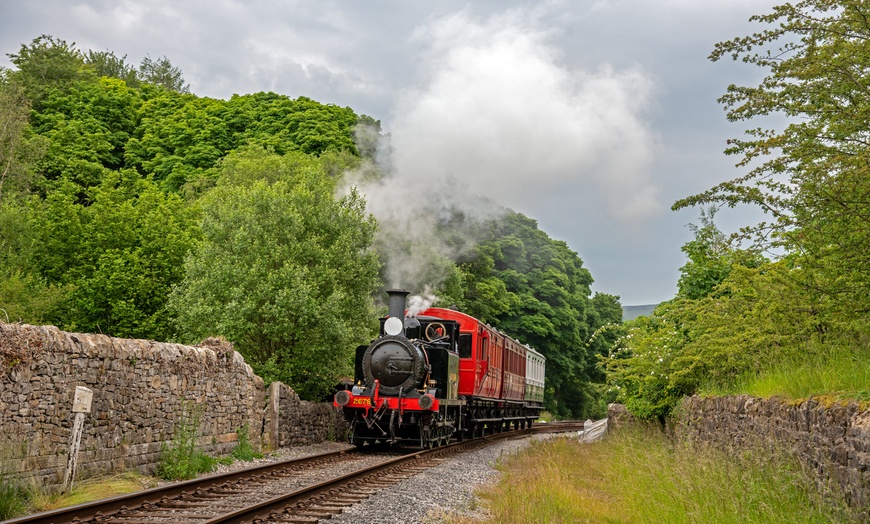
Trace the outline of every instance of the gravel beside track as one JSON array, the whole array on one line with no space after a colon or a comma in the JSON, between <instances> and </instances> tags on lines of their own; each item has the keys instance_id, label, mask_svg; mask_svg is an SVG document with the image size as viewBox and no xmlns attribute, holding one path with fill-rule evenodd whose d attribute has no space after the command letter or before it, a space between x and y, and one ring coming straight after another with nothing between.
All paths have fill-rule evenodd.
<instances>
[{"instance_id":1,"label":"gravel beside track","mask_svg":"<svg viewBox=\"0 0 870 524\"><path fill-rule=\"evenodd\" d=\"M553 438L552 433L504 441L445 460L443 464L425 471L349 508L325 522L332 524L395 524L400 523L439 524L450 514L482 519L486 517L485 509L478 504L474 491L485 484L497 482L499 473L494 467L499 461L524 449L534 440ZM222 473L254 466L259 464L307 456L327 452L354 448L344 443L324 442L319 444L281 449L253 462L237 462L228 466L221 465L214 473Z\"/></svg>"},{"instance_id":2,"label":"gravel beside track","mask_svg":"<svg viewBox=\"0 0 870 524\"><path fill-rule=\"evenodd\" d=\"M461 515L473 518L485 518L486 512L476 501L474 491L485 484L496 482L499 474L494 468L500 459L525 449L533 440L552 437L552 435L541 435L501 442L473 452L468 452L447 460L437 467L427 470L345 510L342 514L333 516L328 522L332 524L388 524L407 523L436 524L442 522L446 515Z\"/></svg>"}]
</instances>

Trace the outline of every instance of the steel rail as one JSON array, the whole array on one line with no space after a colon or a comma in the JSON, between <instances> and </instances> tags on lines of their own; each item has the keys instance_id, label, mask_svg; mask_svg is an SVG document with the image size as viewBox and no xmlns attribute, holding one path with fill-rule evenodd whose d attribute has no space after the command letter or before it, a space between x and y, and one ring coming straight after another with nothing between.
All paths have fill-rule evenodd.
<instances>
[{"instance_id":1,"label":"steel rail","mask_svg":"<svg viewBox=\"0 0 870 524\"><path fill-rule=\"evenodd\" d=\"M234 481L266 475L272 472L361 452L356 449L348 449L278 462L222 474L213 475L98 501L8 520L0 524L60 524L72 522L86 522L91 519L110 516L122 510L128 510L148 504L157 504L195 491L226 484ZM236 523L249 522L256 518L263 518L281 508L319 497L365 478L406 463L440 455L459 452L463 448L482 445L495 440L523 437L534 433L561 432L583 429L582 422L537 425L529 429L498 432L475 439L468 439L429 450L418 451L305 488L205 521L200 524Z\"/></svg>"},{"instance_id":2,"label":"steel rail","mask_svg":"<svg viewBox=\"0 0 870 524\"><path fill-rule=\"evenodd\" d=\"M426 459L438 458L443 455L454 454L472 447L478 447L495 440L525 436L531 433L527 430L504 432L476 439L457 442L434 449L428 449L409 454L314 485L208 520L200 524L245 524L268 521L271 517L280 521L290 517L281 514L287 511L292 513L294 509L305 511L302 507L291 508L291 506L309 503L312 508L307 511L318 512L318 506L333 507L329 503L328 497L341 497L356 486L363 487L373 478L383 477L390 472L402 473L397 469L409 463L420 462L417 466L423 466ZM400 476L396 482L405 478Z\"/></svg>"},{"instance_id":3,"label":"steel rail","mask_svg":"<svg viewBox=\"0 0 870 524\"><path fill-rule=\"evenodd\" d=\"M148 503L156 503L164 499L171 499L194 491L272 472L295 466L303 466L309 463L338 457L360 451L353 449L330 452L277 462L227 473L212 475L196 479L102 500L36 514L4 521L0 524L60 524L76 521L86 521L99 516L107 516L124 509L128 509Z\"/></svg>"}]
</instances>

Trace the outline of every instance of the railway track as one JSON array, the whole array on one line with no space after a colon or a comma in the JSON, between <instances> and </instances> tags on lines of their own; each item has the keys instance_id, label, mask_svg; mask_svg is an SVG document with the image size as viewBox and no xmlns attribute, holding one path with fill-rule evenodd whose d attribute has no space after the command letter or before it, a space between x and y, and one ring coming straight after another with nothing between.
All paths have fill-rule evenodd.
<instances>
[{"instance_id":1,"label":"railway track","mask_svg":"<svg viewBox=\"0 0 870 524\"><path fill-rule=\"evenodd\" d=\"M506 432L456 443L434 449L402 454L373 454L350 450L321 454L193 480L92 503L10 520L4 524L90 523L135 524L184 523L188 522L200 524L269 522L308 523L325 519L381 490L439 464L450 456L486 445L494 440L526 436L533 433L574 431L583 427L581 423L538 424L529 430Z\"/></svg>"}]
</instances>

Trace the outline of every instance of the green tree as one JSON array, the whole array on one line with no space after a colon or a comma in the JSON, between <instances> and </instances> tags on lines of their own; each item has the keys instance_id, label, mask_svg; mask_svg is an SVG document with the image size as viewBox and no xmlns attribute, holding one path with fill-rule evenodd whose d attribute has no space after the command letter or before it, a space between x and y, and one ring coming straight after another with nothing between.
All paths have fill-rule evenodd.
<instances>
[{"instance_id":1,"label":"green tree","mask_svg":"<svg viewBox=\"0 0 870 524\"><path fill-rule=\"evenodd\" d=\"M63 180L44 200L32 200L30 213L34 240L33 266L47 283L73 289L65 312L51 321L66 329L105 333L115 336L168 340L174 331L173 319L166 309L169 292L183 277L183 261L197 235L193 211L185 206L178 195L164 193L153 183L128 170L109 172L99 186L89 189L86 203L79 200L80 187Z\"/></svg>"},{"instance_id":2,"label":"green tree","mask_svg":"<svg viewBox=\"0 0 870 524\"><path fill-rule=\"evenodd\" d=\"M4 73L0 78L0 201L4 201L4 195L20 194L28 192L34 175L34 166L44 153L48 141L33 136L29 128L30 103L25 96L24 88L20 84L9 82Z\"/></svg>"},{"instance_id":3,"label":"green tree","mask_svg":"<svg viewBox=\"0 0 870 524\"><path fill-rule=\"evenodd\" d=\"M782 344L803 329L796 319L805 304L805 299L796 299L793 285L798 274L784 261L770 263L753 250L744 250L733 246L713 222L713 210L701 214L702 226L692 226L694 237L681 248L689 260L681 269L677 297L658 306L651 315L627 322L603 359L608 382L635 415L646 418L667 416L683 396L691 395L704 385L729 386L742 374L760 370L784 355Z\"/></svg>"},{"instance_id":4,"label":"green tree","mask_svg":"<svg viewBox=\"0 0 870 524\"><path fill-rule=\"evenodd\" d=\"M146 55L141 62L139 68L137 77L142 81L161 87L170 91L185 94L190 93L189 85L185 83L182 72L179 68L172 65L170 60L165 56L153 60L150 55Z\"/></svg>"},{"instance_id":5,"label":"green tree","mask_svg":"<svg viewBox=\"0 0 870 524\"><path fill-rule=\"evenodd\" d=\"M136 68L126 62L126 55L120 58L110 51L97 51L89 50L84 58L86 63L95 73L99 77L110 77L124 80L127 86L132 87L139 87L139 82L138 73Z\"/></svg>"},{"instance_id":6,"label":"green tree","mask_svg":"<svg viewBox=\"0 0 870 524\"><path fill-rule=\"evenodd\" d=\"M521 214L512 212L488 224L489 230L471 258L460 265L467 288L465 302L468 312L542 352L547 358L547 376L545 400L548 409L561 417L580 417L592 414L598 407L595 391L590 387L591 375L597 363L596 357L590 353L587 342L594 331L611 318L596 317L590 298L592 278L579 257L564 242L551 239L546 233L538 229L535 221Z\"/></svg>"},{"instance_id":7,"label":"green tree","mask_svg":"<svg viewBox=\"0 0 870 524\"><path fill-rule=\"evenodd\" d=\"M95 79L85 66L84 58L81 52L75 48L75 43L69 44L65 41L49 35L41 35L33 40L30 45L22 45L18 53L6 54L17 68L13 76L14 81L21 83L25 90L27 98L31 101L35 109L39 109L43 100L48 93L57 90L62 90L77 81L89 78Z\"/></svg>"},{"instance_id":8,"label":"green tree","mask_svg":"<svg viewBox=\"0 0 870 524\"><path fill-rule=\"evenodd\" d=\"M710 58L715 61L728 56L761 67L768 73L757 86L730 86L720 101L726 106L729 121L747 121L773 115L784 115L786 124L782 129L752 128L744 139L733 139L725 153L742 157L737 166L748 168L746 174L676 203L674 208L710 203L758 205L776 219L772 223L762 223L753 228L763 242L770 239L790 253L800 254L806 290L821 289L844 319L866 316L870 309L867 297L870 292L870 208L870 149L865 115L870 111L870 77L865 73L870 65L870 22L866 3L860 0L804 0L775 7L770 14L754 16L751 20L770 25L758 33L717 44Z\"/></svg>"},{"instance_id":9,"label":"green tree","mask_svg":"<svg viewBox=\"0 0 870 524\"><path fill-rule=\"evenodd\" d=\"M249 144L265 147L280 155L293 151L298 151L327 160L329 172L335 176L359 161L353 141L353 130L358 117L351 109L321 104L305 98L294 100L285 96L267 93L232 97L230 101L201 98L165 90L150 92L143 89L144 104L139 108L140 124L134 135L127 143L125 154L128 166L153 176L166 190L199 192L213 184L218 162L230 151Z\"/></svg>"},{"instance_id":10,"label":"green tree","mask_svg":"<svg viewBox=\"0 0 870 524\"><path fill-rule=\"evenodd\" d=\"M730 239L714 224L715 208L701 211L701 225L689 224L690 229L695 237L680 248L688 259L685 265L680 268L681 273L678 283L678 298L698 299L711 295L724 280L728 277L735 266L758 267L764 262L763 257L755 251L735 248Z\"/></svg>"},{"instance_id":11,"label":"green tree","mask_svg":"<svg viewBox=\"0 0 870 524\"><path fill-rule=\"evenodd\" d=\"M70 85L62 92L54 91L45 98L41 110L31 116L33 131L45 138L50 145L39 166L42 178L49 182L62 179L74 182L83 189L99 185L108 172L125 167L125 148L136 127L137 110L141 102L136 90L128 88L122 80L104 77L95 82L77 82ZM50 188L43 187L43 192Z\"/></svg>"},{"instance_id":12,"label":"green tree","mask_svg":"<svg viewBox=\"0 0 870 524\"><path fill-rule=\"evenodd\" d=\"M0 311L0 321L21 321L33 324L55 322L66 308L66 303L75 286L53 284L48 282L34 265L34 251L38 245L30 209L25 198L8 198L0 199Z\"/></svg>"},{"instance_id":13,"label":"green tree","mask_svg":"<svg viewBox=\"0 0 870 524\"><path fill-rule=\"evenodd\" d=\"M28 206L31 184L35 176L35 166L44 153L47 141L41 137L33 135L28 122L31 107L25 96L24 88L20 83L9 81L8 72L0 72L0 311L0 320L39 323L54 317L61 309L70 289L51 285L42 278L32 265L32 254L35 241Z\"/></svg>"},{"instance_id":14,"label":"green tree","mask_svg":"<svg viewBox=\"0 0 870 524\"><path fill-rule=\"evenodd\" d=\"M227 105L224 101L179 94L174 92L161 90L143 103L138 112L141 120L135 134L127 143L125 152L127 165L152 176L167 191L178 191L189 181L203 176L229 152L240 144L238 137L233 131L227 118Z\"/></svg>"},{"instance_id":15,"label":"green tree","mask_svg":"<svg viewBox=\"0 0 870 524\"><path fill-rule=\"evenodd\" d=\"M203 241L185 261L186 280L174 291L171 301L184 337L192 342L214 334L231 339L257 372L269 380L280 380L292 386L303 398L318 399L342 376L350 375L353 348L372 336L373 318L371 295L377 284L377 258L371 248L376 227L373 219L365 213L364 202L355 192L337 201L333 196L334 184L317 163L296 154L281 156L251 147L228 157L223 163L218 185L201 199Z\"/></svg>"}]
</instances>

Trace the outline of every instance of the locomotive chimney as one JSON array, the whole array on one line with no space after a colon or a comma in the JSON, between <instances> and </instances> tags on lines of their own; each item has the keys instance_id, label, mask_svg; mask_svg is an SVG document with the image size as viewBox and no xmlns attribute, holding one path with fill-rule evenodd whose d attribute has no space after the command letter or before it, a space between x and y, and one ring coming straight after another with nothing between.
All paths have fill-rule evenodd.
<instances>
[{"instance_id":1,"label":"locomotive chimney","mask_svg":"<svg viewBox=\"0 0 870 524\"><path fill-rule=\"evenodd\" d=\"M406 303L406 299L410 292L405 290L396 289L386 290L389 297L389 307L388 316L403 319L405 315Z\"/></svg>"}]
</instances>

